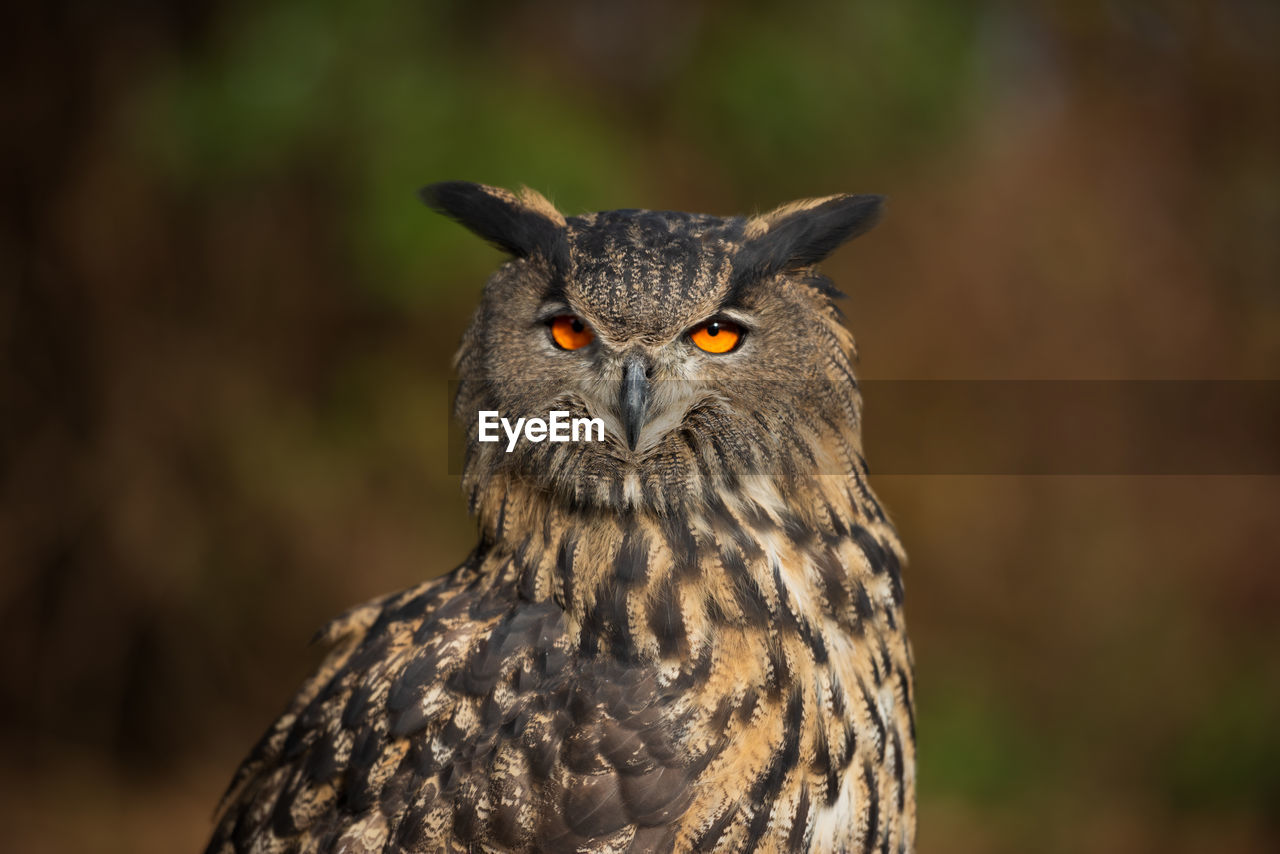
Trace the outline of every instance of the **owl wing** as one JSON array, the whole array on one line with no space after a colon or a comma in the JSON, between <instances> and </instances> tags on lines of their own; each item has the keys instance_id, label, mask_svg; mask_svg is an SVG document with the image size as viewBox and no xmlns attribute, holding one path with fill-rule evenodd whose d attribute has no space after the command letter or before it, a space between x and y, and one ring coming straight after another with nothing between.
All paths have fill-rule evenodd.
<instances>
[{"instance_id":1,"label":"owl wing","mask_svg":"<svg viewBox=\"0 0 1280 854\"><path fill-rule=\"evenodd\" d=\"M321 633L336 648L263 738L234 778L207 852L343 851L364 852L508 850L571 851L657 851L671 848L679 819L689 806L696 777L723 748L723 739L700 740L693 751L686 733L693 715L679 677L664 685L647 667L574 654L565 630L563 611L553 602L523 602L511 591L481 591L481 581L461 570L441 580L353 610Z\"/></svg>"}]
</instances>

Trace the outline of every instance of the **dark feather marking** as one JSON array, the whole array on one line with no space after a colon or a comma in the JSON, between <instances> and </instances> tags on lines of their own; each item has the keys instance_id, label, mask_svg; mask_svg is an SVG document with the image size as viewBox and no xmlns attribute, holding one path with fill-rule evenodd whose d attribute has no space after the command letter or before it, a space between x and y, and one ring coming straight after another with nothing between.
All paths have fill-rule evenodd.
<instances>
[{"instance_id":1,"label":"dark feather marking","mask_svg":"<svg viewBox=\"0 0 1280 854\"><path fill-rule=\"evenodd\" d=\"M536 730L526 729L522 741L526 757L529 762L531 771L537 780L546 780L551 776L560 752L559 734L567 723L567 718L561 718L559 727L553 726L550 730L543 728Z\"/></svg>"},{"instance_id":2,"label":"dark feather marking","mask_svg":"<svg viewBox=\"0 0 1280 854\"><path fill-rule=\"evenodd\" d=\"M744 620L747 624L755 626L766 626L772 613L769 602L752 574L746 571L745 564L735 550L730 547L722 551L722 558L729 573L733 590Z\"/></svg>"},{"instance_id":3,"label":"dark feather marking","mask_svg":"<svg viewBox=\"0 0 1280 854\"><path fill-rule=\"evenodd\" d=\"M736 580L749 576L746 570L746 560L735 544L728 542L722 542L720 550L721 563L732 579ZM753 578L750 583L755 584Z\"/></svg>"},{"instance_id":4,"label":"dark feather marking","mask_svg":"<svg viewBox=\"0 0 1280 854\"><path fill-rule=\"evenodd\" d=\"M298 833L300 829L293 819L292 810L293 803L299 791L299 783L296 772L282 788L269 818L269 825L276 836L283 838L289 838Z\"/></svg>"},{"instance_id":5,"label":"dark feather marking","mask_svg":"<svg viewBox=\"0 0 1280 854\"><path fill-rule=\"evenodd\" d=\"M628 606L630 600L626 589L620 585L606 585L605 589L597 590L596 601L583 624L583 639L592 634L609 639L611 653L621 661L635 662L638 652L632 639Z\"/></svg>"},{"instance_id":6,"label":"dark feather marking","mask_svg":"<svg viewBox=\"0 0 1280 854\"><path fill-rule=\"evenodd\" d=\"M792 820L791 828L787 842L787 848L791 851L798 852L802 850L808 829L808 823L811 804L808 784L802 784L800 795Z\"/></svg>"},{"instance_id":7,"label":"dark feather marking","mask_svg":"<svg viewBox=\"0 0 1280 854\"><path fill-rule=\"evenodd\" d=\"M333 737L326 732L315 743L308 754L303 769L303 776L306 781L321 783L327 782L337 774L341 767L338 761Z\"/></svg>"},{"instance_id":8,"label":"dark feather marking","mask_svg":"<svg viewBox=\"0 0 1280 854\"><path fill-rule=\"evenodd\" d=\"M561 541L556 558L556 570L564 589L566 604L574 602L574 590L573 561L576 545L576 541L572 535L568 535Z\"/></svg>"},{"instance_id":9,"label":"dark feather marking","mask_svg":"<svg viewBox=\"0 0 1280 854\"><path fill-rule=\"evenodd\" d=\"M498 541L504 537L507 506L509 497L509 493L503 493L495 524L495 532L494 536Z\"/></svg>"},{"instance_id":10,"label":"dark feather marking","mask_svg":"<svg viewBox=\"0 0 1280 854\"><path fill-rule=\"evenodd\" d=\"M756 533L765 533L777 530L778 526L764 508L754 501L748 500L741 503L744 520Z\"/></svg>"},{"instance_id":11,"label":"dark feather marking","mask_svg":"<svg viewBox=\"0 0 1280 854\"><path fill-rule=\"evenodd\" d=\"M489 801L492 805L489 818L489 826L495 841L506 848L511 849L520 847L524 834L521 824L521 812L532 804L528 792L520 783L510 781L494 775L490 781Z\"/></svg>"},{"instance_id":12,"label":"dark feather marking","mask_svg":"<svg viewBox=\"0 0 1280 854\"><path fill-rule=\"evenodd\" d=\"M527 562L521 561L516 564L521 568L517 584L517 591L520 598L527 602L534 602L538 600L537 593L538 565L537 561Z\"/></svg>"},{"instance_id":13,"label":"dark feather marking","mask_svg":"<svg viewBox=\"0 0 1280 854\"><path fill-rule=\"evenodd\" d=\"M483 825L478 812L478 799L466 796L455 799L453 813L453 829L458 838L470 842L479 842L483 832Z\"/></svg>"},{"instance_id":14,"label":"dark feather marking","mask_svg":"<svg viewBox=\"0 0 1280 854\"><path fill-rule=\"evenodd\" d=\"M842 521L839 513L828 503L824 502L828 520L832 531L837 537L845 537L848 533L848 529Z\"/></svg>"},{"instance_id":15,"label":"dark feather marking","mask_svg":"<svg viewBox=\"0 0 1280 854\"><path fill-rule=\"evenodd\" d=\"M870 852L877 844L880 832L879 824L880 820L879 795L876 778L870 765L863 765L863 780L868 792L867 814L868 818L867 831L863 841L863 852Z\"/></svg>"},{"instance_id":16,"label":"dark feather marking","mask_svg":"<svg viewBox=\"0 0 1280 854\"><path fill-rule=\"evenodd\" d=\"M687 655L689 646L680 600L678 583L673 575L669 575L662 584L648 609L648 627L654 634L658 642L660 655L667 658Z\"/></svg>"},{"instance_id":17,"label":"dark feather marking","mask_svg":"<svg viewBox=\"0 0 1280 854\"><path fill-rule=\"evenodd\" d=\"M722 497L723 481L718 478L713 478L704 485L703 511L715 531L724 537L738 541L741 537L741 527Z\"/></svg>"},{"instance_id":18,"label":"dark feather marking","mask_svg":"<svg viewBox=\"0 0 1280 854\"><path fill-rule=\"evenodd\" d=\"M764 554L764 550L758 540L751 536L743 526L736 524L728 532L746 560L750 562L755 562Z\"/></svg>"},{"instance_id":19,"label":"dark feather marking","mask_svg":"<svg viewBox=\"0 0 1280 854\"><path fill-rule=\"evenodd\" d=\"M882 523L888 521L883 509L865 481L866 475L855 474L853 480L863 501L861 503L855 500L851 493L848 497L852 506L862 506L870 510L874 519ZM860 454L858 458L861 462L863 459ZM865 460L862 465L865 469Z\"/></svg>"},{"instance_id":20,"label":"dark feather marking","mask_svg":"<svg viewBox=\"0 0 1280 854\"><path fill-rule=\"evenodd\" d=\"M314 740L316 736L315 730L305 727L300 719L290 730L281 751L281 757L287 760L296 758L301 755Z\"/></svg>"},{"instance_id":21,"label":"dark feather marking","mask_svg":"<svg viewBox=\"0 0 1280 854\"><path fill-rule=\"evenodd\" d=\"M384 741L383 734L373 727L368 727L360 732L356 738L345 775L344 795L348 809L355 813L361 813L373 806L378 793L370 774L382 750Z\"/></svg>"},{"instance_id":22,"label":"dark feather marking","mask_svg":"<svg viewBox=\"0 0 1280 854\"><path fill-rule=\"evenodd\" d=\"M366 684L359 684L351 693L344 708L341 718L341 724L344 729L352 729L364 717L372 692L372 687Z\"/></svg>"},{"instance_id":23,"label":"dark feather marking","mask_svg":"<svg viewBox=\"0 0 1280 854\"><path fill-rule=\"evenodd\" d=\"M469 614L470 608L469 597L455 596L434 610L429 619L424 619L414 634L414 643L420 646L428 643L440 633L442 625ZM352 671L363 672L378 659L370 658L366 661L354 658L347 667ZM378 638L378 648L385 648L385 638ZM372 645L367 638L364 647Z\"/></svg>"},{"instance_id":24,"label":"dark feather marking","mask_svg":"<svg viewBox=\"0 0 1280 854\"><path fill-rule=\"evenodd\" d=\"M412 775L411 769L407 768L403 759L399 767L383 785L380 792L378 806L383 815L388 819L389 836L393 836L398 826L402 813L407 801L407 787Z\"/></svg>"},{"instance_id":25,"label":"dark feather marking","mask_svg":"<svg viewBox=\"0 0 1280 854\"><path fill-rule=\"evenodd\" d=\"M701 833L692 842L692 849L699 852L707 852L713 850L730 826L738 811L738 806L730 806L719 816Z\"/></svg>"},{"instance_id":26,"label":"dark feather marking","mask_svg":"<svg viewBox=\"0 0 1280 854\"><path fill-rule=\"evenodd\" d=\"M571 710L571 715L579 722L569 732L563 741L560 750L561 758L566 768L575 773L586 775L599 773L607 768L601 758L599 748L600 733L598 724L594 720L597 716L594 707L587 708Z\"/></svg>"},{"instance_id":27,"label":"dark feather marking","mask_svg":"<svg viewBox=\"0 0 1280 854\"><path fill-rule=\"evenodd\" d=\"M427 831L426 822L429 808L420 804L430 805L434 800L434 795L419 798L419 805L412 806L404 815L395 835L394 840L398 848L392 848L391 851L410 851L426 849L430 841L426 835ZM329 851L331 846L322 843L316 850ZM423 787L429 790L434 786L428 782L423 782Z\"/></svg>"},{"instance_id":28,"label":"dark feather marking","mask_svg":"<svg viewBox=\"0 0 1280 854\"><path fill-rule=\"evenodd\" d=\"M883 205L883 197L874 195L842 195L811 208L794 212L770 224L767 232L742 246L734 258L728 301L736 302L745 298L745 291L753 284L764 281L785 270L796 270L811 266L824 259L841 244L869 230L878 221Z\"/></svg>"},{"instance_id":29,"label":"dark feather marking","mask_svg":"<svg viewBox=\"0 0 1280 854\"><path fill-rule=\"evenodd\" d=\"M598 744L599 751L617 770L629 773L645 772L656 767L656 763L648 753L644 741L635 730L624 726L615 720L604 721Z\"/></svg>"},{"instance_id":30,"label":"dark feather marking","mask_svg":"<svg viewBox=\"0 0 1280 854\"><path fill-rule=\"evenodd\" d=\"M671 822L683 814L692 799L693 791L689 784L688 769L669 766L659 766L642 774L624 774L620 776L622 800L631 819L638 824L645 826L654 826Z\"/></svg>"},{"instance_id":31,"label":"dark feather marking","mask_svg":"<svg viewBox=\"0 0 1280 854\"><path fill-rule=\"evenodd\" d=\"M745 850L751 850L757 845L767 829L769 819L786 777L798 762L803 716L803 694L797 689L793 689L788 699L784 722L782 747L773 757L763 774L757 777L750 790L749 799L757 808L748 827L748 835L744 846Z\"/></svg>"},{"instance_id":32,"label":"dark feather marking","mask_svg":"<svg viewBox=\"0 0 1280 854\"><path fill-rule=\"evenodd\" d=\"M870 720L876 730L877 758L879 762L883 762L885 750L886 726L880 714L878 707L865 683L859 677L859 686L864 704Z\"/></svg>"},{"instance_id":33,"label":"dark feather marking","mask_svg":"<svg viewBox=\"0 0 1280 854\"><path fill-rule=\"evenodd\" d=\"M832 612L844 627L850 616L848 612L850 601L847 572L834 552L829 548L824 548L812 556L818 572L818 579L824 596Z\"/></svg>"},{"instance_id":34,"label":"dark feather marking","mask_svg":"<svg viewBox=\"0 0 1280 854\"><path fill-rule=\"evenodd\" d=\"M882 683L894 669L890 655L885 641L883 635L879 639L878 647L880 658L880 669L883 675L877 684Z\"/></svg>"},{"instance_id":35,"label":"dark feather marking","mask_svg":"<svg viewBox=\"0 0 1280 854\"><path fill-rule=\"evenodd\" d=\"M435 680L436 672L436 662L430 654L421 654L409 662L409 663L400 673L388 696L387 709L393 713L400 712L416 703L421 691Z\"/></svg>"},{"instance_id":36,"label":"dark feather marking","mask_svg":"<svg viewBox=\"0 0 1280 854\"><path fill-rule=\"evenodd\" d=\"M782 518L783 530L788 539L797 545L803 547L812 542L814 538L813 531L806 527L798 515L787 511Z\"/></svg>"},{"instance_id":37,"label":"dark feather marking","mask_svg":"<svg viewBox=\"0 0 1280 854\"><path fill-rule=\"evenodd\" d=\"M844 743L839 758L839 769L842 773L846 770L852 761L856 752L857 742L857 734L856 725L850 720L846 720L843 724L843 729Z\"/></svg>"},{"instance_id":38,"label":"dark feather marking","mask_svg":"<svg viewBox=\"0 0 1280 854\"><path fill-rule=\"evenodd\" d=\"M825 726L819 728L817 751L812 766L814 771L825 778L824 802L829 807L835 803L839 793L840 783L839 771L832 759L827 731Z\"/></svg>"},{"instance_id":39,"label":"dark feather marking","mask_svg":"<svg viewBox=\"0 0 1280 854\"><path fill-rule=\"evenodd\" d=\"M829 656L825 641L822 634L814 631L808 619L801 619L800 624L800 635L812 653L815 664L821 666L828 662Z\"/></svg>"},{"instance_id":40,"label":"dark feather marking","mask_svg":"<svg viewBox=\"0 0 1280 854\"><path fill-rule=\"evenodd\" d=\"M655 827L641 827L637 828L630 844L626 850L627 854L671 854L674 850L674 839L670 828L666 826L657 826Z\"/></svg>"},{"instance_id":41,"label":"dark feather marking","mask_svg":"<svg viewBox=\"0 0 1280 854\"><path fill-rule=\"evenodd\" d=\"M854 525L851 531L851 536L866 556L873 572L877 574L888 572L890 577L892 594L896 604L901 604L903 597L900 563L895 553L881 544L866 528Z\"/></svg>"},{"instance_id":42,"label":"dark feather marking","mask_svg":"<svg viewBox=\"0 0 1280 854\"><path fill-rule=\"evenodd\" d=\"M740 483L735 464L743 454L737 449L726 446L720 433L712 431L707 433L707 440L716 463L716 473L721 482L720 487L732 493L737 493L740 489Z\"/></svg>"},{"instance_id":43,"label":"dark feather marking","mask_svg":"<svg viewBox=\"0 0 1280 854\"><path fill-rule=\"evenodd\" d=\"M900 670L895 670L899 685L900 692L907 715L910 739L913 744L916 740L916 731L915 718L912 698L910 688L909 678Z\"/></svg>"},{"instance_id":44,"label":"dark feather marking","mask_svg":"<svg viewBox=\"0 0 1280 854\"><path fill-rule=\"evenodd\" d=\"M894 777L897 784L897 810L900 815L904 808L905 791L904 768L904 759L901 739L896 726L892 730L892 739L894 751L893 768Z\"/></svg>"},{"instance_id":45,"label":"dark feather marking","mask_svg":"<svg viewBox=\"0 0 1280 854\"><path fill-rule=\"evenodd\" d=\"M614 560L614 575L620 585L636 585L643 582L647 576L649 558L648 547L643 532L632 526L627 529Z\"/></svg>"},{"instance_id":46,"label":"dark feather marking","mask_svg":"<svg viewBox=\"0 0 1280 854\"><path fill-rule=\"evenodd\" d=\"M578 778L566 788L564 807L566 823L575 833L588 838L599 838L616 832L628 823L628 815L620 796L618 775L613 771Z\"/></svg>"},{"instance_id":47,"label":"dark feather marking","mask_svg":"<svg viewBox=\"0 0 1280 854\"><path fill-rule=\"evenodd\" d=\"M702 480L705 484L710 482L715 475L701 451L702 444L694 432L686 427L681 429L679 435L682 441L689 449L693 456Z\"/></svg>"},{"instance_id":48,"label":"dark feather marking","mask_svg":"<svg viewBox=\"0 0 1280 854\"><path fill-rule=\"evenodd\" d=\"M430 185L419 190L420 198L431 208L449 217L499 248L517 257L540 255L557 271L565 271L569 265L569 255L565 229L544 215L517 202L493 194L481 185L463 181L448 181Z\"/></svg>"},{"instance_id":49,"label":"dark feather marking","mask_svg":"<svg viewBox=\"0 0 1280 854\"><path fill-rule=\"evenodd\" d=\"M857 619L854 628L858 634L862 634L864 623L873 615L874 610L864 585L857 580L851 582L854 594L854 613Z\"/></svg>"},{"instance_id":50,"label":"dark feather marking","mask_svg":"<svg viewBox=\"0 0 1280 854\"><path fill-rule=\"evenodd\" d=\"M792 600L782 575L780 564L775 560L773 564L772 577L776 593L782 605L781 614L784 624L798 633L813 655L815 663L821 665L827 662L828 654L825 642L820 633L815 632L807 617L797 613L792 606Z\"/></svg>"},{"instance_id":51,"label":"dark feather marking","mask_svg":"<svg viewBox=\"0 0 1280 854\"><path fill-rule=\"evenodd\" d=\"M719 626L725 625L730 622L729 617L720 601L716 598L712 596L706 596L703 602L703 609L707 619L714 625Z\"/></svg>"},{"instance_id":52,"label":"dark feather marking","mask_svg":"<svg viewBox=\"0 0 1280 854\"><path fill-rule=\"evenodd\" d=\"M832 705L832 710L837 720L842 720L845 718L846 706L846 698L842 683L837 679L833 678L830 684L830 689L829 694Z\"/></svg>"},{"instance_id":53,"label":"dark feather marking","mask_svg":"<svg viewBox=\"0 0 1280 854\"><path fill-rule=\"evenodd\" d=\"M786 658L779 639L776 635L770 635L766 642L766 655L769 666L769 672L765 683L768 690L769 697L775 700L779 698L784 687L792 682L792 677L787 666Z\"/></svg>"},{"instance_id":54,"label":"dark feather marking","mask_svg":"<svg viewBox=\"0 0 1280 854\"><path fill-rule=\"evenodd\" d=\"M685 572L696 573L698 552L696 538L686 517L679 514L668 514L662 518L662 530L667 544L670 550L676 572Z\"/></svg>"},{"instance_id":55,"label":"dark feather marking","mask_svg":"<svg viewBox=\"0 0 1280 854\"><path fill-rule=\"evenodd\" d=\"M565 650L560 645L558 636L553 640L548 634L539 644L535 652L535 662L544 676L557 675L568 665L569 657ZM557 635L563 635L563 629Z\"/></svg>"},{"instance_id":56,"label":"dark feather marking","mask_svg":"<svg viewBox=\"0 0 1280 854\"><path fill-rule=\"evenodd\" d=\"M422 778L428 778L441 769L430 742L426 740L417 741L407 755L411 762L413 770Z\"/></svg>"},{"instance_id":57,"label":"dark feather marking","mask_svg":"<svg viewBox=\"0 0 1280 854\"><path fill-rule=\"evenodd\" d=\"M759 697L758 691L753 687L747 689L737 710L737 716L740 721L744 723L748 722L754 713L758 705Z\"/></svg>"}]
</instances>

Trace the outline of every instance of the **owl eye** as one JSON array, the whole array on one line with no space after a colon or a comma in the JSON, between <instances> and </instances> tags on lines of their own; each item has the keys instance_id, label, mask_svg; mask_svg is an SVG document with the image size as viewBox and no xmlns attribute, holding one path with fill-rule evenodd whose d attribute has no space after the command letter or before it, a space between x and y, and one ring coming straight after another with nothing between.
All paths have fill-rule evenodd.
<instances>
[{"instance_id":1,"label":"owl eye","mask_svg":"<svg viewBox=\"0 0 1280 854\"><path fill-rule=\"evenodd\" d=\"M693 328L689 333L689 339L700 349L711 354L722 354L730 352L736 348L744 336L744 331L740 325L732 321L724 319L713 319L704 322Z\"/></svg>"},{"instance_id":2,"label":"owl eye","mask_svg":"<svg viewBox=\"0 0 1280 854\"><path fill-rule=\"evenodd\" d=\"M580 318L575 315L560 315L551 319L549 326L554 344L562 350L576 350L591 344L595 337L593 330Z\"/></svg>"}]
</instances>

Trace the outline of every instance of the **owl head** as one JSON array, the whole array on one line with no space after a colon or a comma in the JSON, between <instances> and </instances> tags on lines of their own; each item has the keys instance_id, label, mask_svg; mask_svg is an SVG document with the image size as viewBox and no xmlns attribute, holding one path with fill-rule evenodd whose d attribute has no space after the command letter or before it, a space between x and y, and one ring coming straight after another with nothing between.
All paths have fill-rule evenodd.
<instances>
[{"instance_id":1,"label":"owl head","mask_svg":"<svg viewBox=\"0 0 1280 854\"><path fill-rule=\"evenodd\" d=\"M670 211L620 210L566 217L541 195L463 182L444 182L420 191L425 202L511 255L489 280L455 360L459 383L454 411L468 437L464 479L474 486L497 477L516 478L569 505L617 510L668 509L705 498L725 482L760 476L781 479L847 472L862 464L858 427L860 403L852 371L854 345L832 300L841 294L813 268L844 242L870 229L881 214L882 198L874 195L838 195L794 202L760 216L727 218ZM495 412L509 423L548 416L553 410L604 424L602 441L479 441L479 412Z\"/></svg>"}]
</instances>

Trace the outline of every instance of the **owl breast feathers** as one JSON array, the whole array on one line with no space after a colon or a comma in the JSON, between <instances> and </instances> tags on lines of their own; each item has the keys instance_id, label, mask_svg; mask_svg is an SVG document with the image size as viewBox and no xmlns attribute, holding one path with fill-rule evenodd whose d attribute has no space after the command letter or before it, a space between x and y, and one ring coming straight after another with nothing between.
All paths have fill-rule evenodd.
<instances>
[{"instance_id":1,"label":"owl breast feathers","mask_svg":"<svg viewBox=\"0 0 1280 854\"><path fill-rule=\"evenodd\" d=\"M901 546L867 481L853 343L832 301L839 293L813 266L878 219L880 197L845 195L802 201L748 219L626 209L566 218L540 195L451 181L422 191L429 204L510 254L490 280L455 360L460 383L454 413L469 434L462 484L481 533L472 555L442 578L355 608L321 633L333 651L241 765L224 802L208 852L716 851L913 851L915 761L912 666L902 613ZM479 412L526 420L558 412L603 423L599 441L481 441Z\"/></svg>"}]
</instances>

